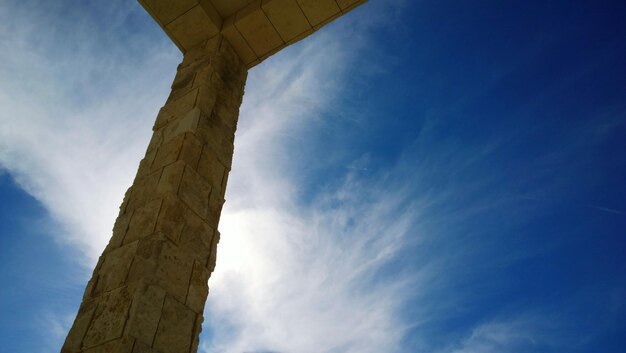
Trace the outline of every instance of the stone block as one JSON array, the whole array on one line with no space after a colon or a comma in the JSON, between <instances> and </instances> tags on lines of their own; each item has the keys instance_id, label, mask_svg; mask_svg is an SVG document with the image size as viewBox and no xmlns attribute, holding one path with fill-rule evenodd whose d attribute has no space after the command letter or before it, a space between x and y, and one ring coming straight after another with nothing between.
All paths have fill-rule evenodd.
<instances>
[{"instance_id":1,"label":"stone block","mask_svg":"<svg viewBox=\"0 0 626 353\"><path fill-rule=\"evenodd\" d=\"M213 59L207 59L207 62L202 62L196 67L189 68L192 69L196 72L196 76L192 86L193 88L197 88L202 85L208 85L211 81L212 76L217 74L214 66L213 65ZM213 97L202 97L205 98L212 98L213 102L212 101L211 106L214 104L215 94L213 94Z\"/></svg>"},{"instance_id":2,"label":"stone block","mask_svg":"<svg viewBox=\"0 0 626 353\"><path fill-rule=\"evenodd\" d=\"M180 117L173 120L164 127L162 129L163 139L163 143L166 143L178 136L187 133L194 133L197 129L201 114L201 110L192 108L185 113ZM193 91L197 93L197 89Z\"/></svg>"},{"instance_id":3,"label":"stone block","mask_svg":"<svg viewBox=\"0 0 626 353\"><path fill-rule=\"evenodd\" d=\"M170 242L165 242L162 247L160 255L158 259L157 273L157 283L170 294L179 301L184 302L187 292L193 264L193 259L189 258L186 253Z\"/></svg>"},{"instance_id":4,"label":"stone block","mask_svg":"<svg viewBox=\"0 0 626 353\"><path fill-rule=\"evenodd\" d=\"M136 178L141 178L146 176L150 173L152 164L153 164L155 158L157 153L157 149L151 149L146 152L146 153L145 157L140 161L139 168L137 173Z\"/></svg>"},{"instance_id":5,"label":"stone block","mask_svg":"<svg viewBox=\"0 0 626 353\"><path fill-rule=\"evenodd\" d=\"M159 129L175 118L175 117L166 107L162 107L159 111L153 127L153 132ZM159 146L159 141L152 142L155 140L154 135L153 135L148 147L148 150L151 150ZM177 98L172 98L173 101Z\"/></svg>"},{"instance_id":6,"label":"stone block","mask_svg":"<svg viewBox=\"0 0 626 353\"><path fill-rule=\"evenodd\" d=\"M198 351L199 343L199 338L202 331L202 324L204 320L202 313L201 313L197 315L196 320L194 327L193 338L190 352L194 352L194 353Z\"/></svg>"},{"instance_id":7,"label":"stone block","mask_svg":"<svg viewBox=\"0 0 626 353\"><path fill-rule=\"evenodd\" d=\"M341 12L335 0L296 0L304 12L304 13L312 26L315 27L325 22L330 18L336 15Z\"/></svg>"},{"instance_id":8,"label":"stone block","mask_svg":"<svg viewBox=\"0 0 626 353\"><path fill-rule=\"evenodd\" d=\"M165 26L166 31L172 36L184 51L189 50L203 41L218 34L221 27L221 17L219 20L207 13L203 6L197 5L175 19L170 23ZM219 23L214 22L219 21Z\"/></svg>"},{"instance_id":9,"label":"stone block","mask_svg":"<svg viewBox=\"0 0 626 353\"><path fill-rule=\"evenodd\" d=\"M204 129L201 132L215 134L232 143L234 142L235 134L235 128L234 124L228 124L215 110L210 114L204 114L199 123L199 127Z\"/></svg>"},{"instance_id":10,"label":"stone block","mask_svg":"<svg viewBox=\"0 0 626 353\"><path fill-rule=\"evenodd\" d=\"M159 195L173 194L177 194L181 181L185 167L185 163L182 161L178 161L174 163L169 165L164 168L157 186L156 190Z\"/></svg>"},{"instance_id":11,"label":"stone block","mask_svg":"<svg viewBox=\"0 0 626 353\"><path fill-rule=\"evenodd\" d=\"M73 325L69 332L61 351L63 353L69 353L80 352L81 350L83 338L87 331L97 306L97 301L92 299L93 300L84 300L80 307Z\"/></svg>"},{"instance_id":12,"label":"stone block","mask_svg":"<svg viewBox=\"0 0 626 353\"><path fill-rule=\"evenodd\" d=\"M220 162L225 166L230 167L232 163L232 159L234 146L230 136L225 136L222 134L218 134L212 129L206 126L200 126L198 129L197 136L205 143L203 151L209 151L206 153L213 153Z\"/></svg>"},{"instance_id":13,"label":"stone block","mask_svg":"<svg viewBox=\"0 0 626 353\"><path fill-rule=\"evenodd\" d=\"M198 98L195 107L199 110L200 114L206 114L211 112L214 108L217 102L218 98L218 93L215 88L208 85L201 81L198 81ZM215 75L212 75L210 79L212 80Z\"/></svg>"},{"instance_id":14,"label":"stone block","mask_svg":"<svg viewBox=\"0 0 626 353\"><path fill-rule=\"evenodd\" d=\"M215 72L218 74L211 76L211 81L208 85L215 91L217 92L217 101L221 104L228 104L228 106L238 109L240 107L234 103L240 102L247 76L248 78L247 71L243 65L236 65L237 68L232 68L228 69L228 65L233 66L229 61L236 58L229 59L222 57L221 59L216 61ZM227 41L224 41L224 46L229 46ZM232 56L236 56L234 52Z\"/></svg>"},{"instance_id":15,"label":"stone block","mask_svg":"<svg viewBox=\"0 0 626 353\"><path fill-rule=\"evenodd\" d=\"M210 252L212 239L215 231L212 227L193 212L189 211L186 217L186 222L181 235L179 243L179 247L190 256L206 265Z\"/></svg>"},{"instance_id":16,"label":"stone block","mask_svg":"<svg viewBox=\"0 0 626 353\"><path fill-rule=\"evenodd\" d=\"M261 1L258 0L253 2L245 8L238 12L235 21L235 26L245 39L255 53L258 58L269 52L281 47L284 43L276 30L261 8Z\"/></svg>"},{"instance_id":17,"label":"stone block","mask_svg":"<svg viewBox=\"0 0 626 353\"><path fill-rule=\"evenodd\" d=\"M151 234L155 231L155 227L161 206L163 200L157 199L149 202L144 206L135 210L132 215L126 235L123 242L124 244L128 244L140 239Z\"/></svg>"},{"instance_id":18,"label":"stone block","mask_svg":"<svg viewBox=\"0 0 626 353\"><path fill-rule=\"evenodd\" d=\"M130 199L132 188L132 186L126 190L121 206L120 204L120 214L124 214L126 213L128 204Z\"/></svg>"},{"instance_id":19,"label":"stone block","mask_svg":"<svg viewBox=\"0 0 626 353\"><path fill-rule=\"evenodd\" d=\"M218 55L215 55L212 60L212 64L215 69L215 72L220 76L222 80L228 83L232 81L237 83L238 86L245 84L247 73L247 68L235 49L229 41L222 37L220 43Z\"/></svg>"},{"instance_id":20,"label":"stone block","mask_svg":"<svg viewBox=\"0 0 626 353\"><path fill-rule=\"evenodd\" d=\"M184 171L178 194L181 200L187 204L192 210L202 217L206 217L209 211L209 199L211 192L211 187L207 181L199 174L190 167L186 167Z\"/></svg>"},{"instance_id":21,"label":"stone block","mask_svg":"<svg viewBox=\"0 0 626 353\"><path fill-rule=\"evenodd\" d=\"M130 223L130 221L132 214L132 210L131 212L121 213L116 220L113 229L113 234L105 250L105 254L106 253L120 247L122 244Z\"/></svg>"},{"instance_id":22,"label":"stone block","mask_svg":"<svg viewBox=\"0 0 626 353\"><path fill-rule=\"evenodd\" d=\"M296 0L263 0L262 7L267 16L278 32L284 42L288 42L303 33L312 28L306 17L302 11Z\"/></svg>"},{"instance_id":23,"label":"stone block","mask_svg":"<svg viewBox=\"0 0 626 353\"><path fill-rule=\"evenodd\" d=\"M137 340L134 345L132 353L161 353L154 350L152 349L151 344L147 344Z\"/></svg>"},{"instance_id":24,"label":"stone block","mask_svg":"<svg viewBox=\"0 0 626 353\"><path fill-rule=\"evenodd\" d=\"M183 303L185 300L192 269L193 261L184 251L180 249L173 243L166 239L165 235L157 233L155 235L144 239L140 241L138 246L137 255L132 264L128 277L128 283L141 281L161 287L170 295Z\"/></svg>"},{"instance_id":25,"label":"stone block","mask_svg":"<svg viewBox=\"0 0 626 353\"><path fill-rule=\"evenodd\" d=\"M239 109L226 104L217 104L213 110L213 114L218 116L224 123L230 127L233 132L235 131L237 126ZM236 98L231 99L236 103L237 102ZM243 93L243 89L241 92Z\"/></svg>"},{"instance_id":26,"label":"stone block","mask_svg":"<svg viewBox=\"0 0 626 353\"><path fill-rule=\"evenodd\" d=\"M84 353L132 353L135 340L131 337L124 337L119 339L105 343L99 346L89 349L85 350Z\"/></svg>"},{"instance_id":27,"label":"stone block","mask_svg":"<svg viewBox=\"0 0 626 353\"><path fill-rule=\"evenodd\" d=\"M177 197L169 195L164 198L155 228L155 232L161 232L175 243L179 243L182 231L185 226L187 206Z\"/></svg>"},{"instance_id":28,"label":"stone block","mask_svg":"<svg viewBox=\"0 0 626 353\"><path fill-rule=\"evenodd\" d=\"M222 208L225 201L219 192L212 192L209 197L208 204L209 202L208 210L208 214L207 221L211 224L218 224Z\"/></svg>"},{"instance_id":29,"label":"stone block","mask_svg":"<svg viewBox=\"0 0 626 353\"><path fill-rule=\"evenodd\" d=\"M182 116L190 110L194 108L196 102L198 91L196 90L192 90L182 95L168 100L164 107L169 113L173 115L177 118ZM169 120L173 121L174 119Z\"/></svg>"},{"instance_id":30,"label":"stone block","mask_svg":"<svg viewBox=\"0 0 626 353\"><path fill-rule=\"evenodd\" d=\"M137 247L137 243L130 243L132 244L125 245L108 253L104 256L104 260L98 271L96 283L92 295L95 296L99 295L104 292L118 288L124 285Z\"/></svg>"},{"instance_id":31,"label":"stone block","mask_svg":"<svg viewBox=\"0 0 626 353\"><path fill-rule=\"evenodd\" d=\"M315 25L314 26L314 30L318 30L322 27L328 24L341 16L342 14L341 12L337 12L337 13L319 23Z\"/></svg>"},{"instance_id":32,"label":"stone block","mask_svg":"<svg viewBox=\"0 0 626 353\"><path fill-rule=\"evenodd\" d=\"M168 99L175 99L183 95L191 89L193 85L194 80L198 72L192 67L191 68L179 69L171 86L171 91Z\"/></svg>"},{"instance_id":33,"label":"stone block","mask_svg":"<svg viewBox=\"0 0 626 353\"><path fill-rule=\"evenodd\" d=\"M139 1L157 21L162 27L168 24L189 10L197 4L197 0L182 0L174 1L152 0L139 0Z\"/></svg>"},{"instance_id":34,"label":"stone block","mask_svg":"<svg viewBox=\"0 0 626 353\"><path fill-rule=\"evenodd\" d=\"M83 348L89 348L97 346L122 336L123 331L131 302L131 295L125 286L120 288L103 294L100 298L92 319L91 323L83 340Z\"/></svg>"},{"instance_id":35,"label":"stone block","mask_svg":"<svg viewBox=\"0 0 626 353\"><path fill-rule=\"evenodd\" d=\"M155 150L161 145L163 141L162 126L160 126L157 130L157 126L156 123L153 129L153 133L151 137L150 141L148 145L147 151L151 151ZM175 117L170 113L168 111L168 119L172 119ZM162 108L161 111L166 112L165 108ZM144 176L136 176L135 180L136 179ZM160 114L158 115L162 115L164 114Z\"/></svg>"},{"instance_id":36,"label":"stone block","mask_svg":"<svg viewBox=\"0 0 626 353\"><path fill-rule=\"evenodd\" d=\"M337 3L341 9L344 14L350 11L360 5L365 3L368 0L336 0Z\"/></svg>"},{"instance_id":37,"label":"stone block","mask_svg":"<svg viewBox=\"0 0 626 353\"><path fill-rule=\"evenodd\" d=\"M206 267L209 271L211 274L214 270L216 265L217 247L220 239L220 235L219 231L215 231L211 244L210 253L208 261Z\"/></svg>"},{"instance_id":38,"label":"stone block","mask_svg":"<svg viewBox=\"0 0 626 353\"><path fill-rule=\"evenodd\" d=\"M196 261L194 264L187 297L186 301L186 305L197 313L202 314L208 294L208 280L211 273L205 267L204 265Z\"/></svg>"},{"instance_id":39,"label":"stone block","mask_svg":"<svg viewBox=\"0 0 626 353\"><path fill-rule=\"evenodd\" d=\"M247 4L250 0L212 0L216 9L220 14L223 18L227 18L231 16Z\"/></svg>"},{"instance_id":40,"label":"stone block","mask_svg":"<svg viewBox=\"0 0 626 353\"><path fill-rule=\"evenodd\" d=\"M223 26L222 33L238 54L242 62L247 66L259 58L257 56L254 52L250 46L242 35L234 25L234 17L231 17L225 21Z\"/></svg>"},{"instance_id":41,"label":"stone block","mask_svg":"<svg viewBox=\"0 0 626 353\"><path fill-rule=\"evenodd\" d=\"M286 44L290 45L293 44L307 37L313 33L314 33L315 29L312 28L308 30L299 35L292 39Z\"/></svg>"},{"instance_id":42,"label":"stone block","mask_svg":"<svg viewBox=\"0 0 626 353\"><path fill-rule=\"evenodd\" d=\"M154 342L153 347L163 353L174 353L189 352L192 342L192 337L196 316L194 312L181 303L169 296L166 296L161 319L159 324Z\"/></svg>"},{"instance_id":43,"label":"stone block","mask_svg":"<svg viewBox=\"0 0 626 353\"><path fill-rule=\"evenodd\" d=\"M188 132L174 137L166 143L163 144L157 151L156 156L151 167L152 171L155 171L177 161L182 161L191 167L195 169L200 158L203 147L201 141L192 133Z\"/></svg>"},{"instance_id":44,"label":"stone block","mask_svg":"<svg viewBox=\"0 0 626 353\"><path fill-rule=\"evenodd\" d=\"M130 196L127 204L125 208L125 212L131 212L151 201L158 197L155 193L159 184L163 172L161 170L157 170L140 179L136 179L130 190Z\"/></svg>"},{"instance_id":45,"label":"stone block","mask_svg":"<svg viewBox=\"0 0 626 353\"><path fill-rule=\"evenodd\" d=\"M222 177L221 191L219 194L219 195L222 199L225 197L225 193L229 176L230 171L230 167L224 171L223 179Z\"/></svg>"},{"instance_id":46,"label":"stone block","mask_svg":"<svg viewBox=\"0 0 626 353\"><path fill-rule=\"evenodd\" d=\"M211 56L213 55L214 51L211 49L215 47L215 42L219 40L219 36L216 36L188 50L184 54L183 60L178 68L179 70L191 68L192 70L199 65L205 62L210 62Z\"/></svg>"},{"instance_id":47,"label":"stone block","mask_svg":"<svg viewBox=\"0 0 626 353\"><path fill-rule=\"evenodd\" d=\"M155 158L150 168L151 171L155 171L177 161L182 147L185 136L182 134L176 136L168 141L169 142L164 143L157 149Z\"/></svg>"},{"instance_id":48,"label":"stone block","mask_svg":"<svg viewBox=\"0 0 626 353\"><path fill-rule=\"evenodd\" d=\"M183 144L178 158L186 163L190 167L193 169L196 169L200 159L203 147L203 145L199 139L192 133L185 133L184 138Z\"/></svg>"},{"instance_id":49,"label":"stone block","mask_svg":"<svg viewBox=\"0 0 626 353\"><path fill-rule=\"evenodd\" d=\"M165 290L155 285L148 285L140 287L134 294L132 304L130 310L128 322L125 329L125 335L129 335L146 344L151 345L154 339L158 324L161 317L161 313L166 294Z\"/></svg>"},{"instance_id":50,"label":"stone block","mask_svg":"<svg viewBox=\"0 0 626 353\"><path fill-rule=\"evenodd\" d=\"M222 185L223 180L226 168L217 158L215 154L209 148L205 148L202 153L197 169L198 173L206 180L207 180L212 187L213 190L217 190L223 194Z\"/></svg>"}]
</instances>

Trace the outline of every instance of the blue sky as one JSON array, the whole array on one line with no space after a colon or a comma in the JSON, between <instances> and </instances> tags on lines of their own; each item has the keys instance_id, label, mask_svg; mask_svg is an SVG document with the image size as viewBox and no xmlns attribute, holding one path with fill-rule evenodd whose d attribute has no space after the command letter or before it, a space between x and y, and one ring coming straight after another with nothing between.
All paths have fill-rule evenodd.
<instances>
[{"instance_id":1,"label":"blue sky","mask_svg":"<svg viewBox=\"0 0 626 353\"><path fill-rule=\"evenodd\" d=\"M626 4L619 1L373 1L250 71L235 144L235 156L220 227L222 238L208 302L200 350L204 353L269 352L426 352L430 353L565 352L623 353L626 346L626 127ZM151 124L166 95L181 55L135 1L113 0L108 2L7 0L0 9L0 281L0 341L7 352L58 352L76 311L92 266L108 240L122 195L131 182L150 135Z\"/></svg>"}]
</instances>

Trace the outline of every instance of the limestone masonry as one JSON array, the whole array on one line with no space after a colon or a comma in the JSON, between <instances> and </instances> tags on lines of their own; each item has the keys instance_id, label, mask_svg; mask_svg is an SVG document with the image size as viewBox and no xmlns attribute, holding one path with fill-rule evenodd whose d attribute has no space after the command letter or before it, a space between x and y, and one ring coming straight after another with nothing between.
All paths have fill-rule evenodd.
<instances>
[{"instance_id":1,"label":"limestone masonry","mask_svg":"<svg viewBox=\"0 0 626 353\"><path fill-rule=\"evenodd\" d=\"M215 266L217 245L220 237L217 228L232 160L234 137L248 69L284 47L301 39L365 1L343 0L280 0L258 1L234 0L139 0L184 54L167 101L157 116L152 139L132 185L126 193L110 242L101 256L86 289L78 314L62 348L62 352L111 353L193 353L197 351L204 306L208 293L208 279Z\"/></svg>"}]
</instances>

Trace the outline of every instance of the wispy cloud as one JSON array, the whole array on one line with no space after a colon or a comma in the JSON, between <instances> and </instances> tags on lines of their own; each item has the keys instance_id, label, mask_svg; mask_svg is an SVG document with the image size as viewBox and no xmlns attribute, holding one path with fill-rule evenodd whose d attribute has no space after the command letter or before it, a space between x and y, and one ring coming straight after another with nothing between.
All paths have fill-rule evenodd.
<instances>
[{"instance_id":1,"label":"wispy cloud","mask_svg":"<svg viewBox=\"0 0 626 353\"><path fill-rule=\"evenodd\" d=\"M120 30L124 22L134 20L141 9L120 3L109 6L25 2L21 4L7 4L0 9L0 33L4 39L0 43L0 76L4 77L0 97L0 162L12 175L22 187L41 202L62 229L56 238L78 252L88 268L94 263L108 240L121 196L132 180L134 171L149 139L149 127L156 112L162 104L179 55L173 48L168 49L155 40L156 31L125 37L130 29ZM103 16L109 20L105 27L98 29L97 16ZM104 42L109 44L105 51L101 46ZM118 5L127 10L117 12ZM127 55L136 55L129 61Z\"/></svg>"},{"instance_id":2,"label":"wispy cloud","mask_svg":"<svg viewBox=\"0 0 626 353\"><path fill-rule=\"evenodd\" d=\"M351 108L337 104L351 98L352 73L379 74L385 67L358 67L360 55L386 55L363 50L369 45L367 26L402 26L398 19L405 2L371 2L376 11L363 12L359 21L349 17L262 64L251 72L241 113L233 167L220 228L222 234L216 271L212 277L201 350L208 353L273 352L404 352L407 332L423 351L454 353L512 352L543 341L540 320L530 320L523 313L509 320L478 317L444 345L431 342L429 335L437 324L455 317L459 308L496 285L487 280L472 282L479 272L502 268L533 254L523 247L502 253L493 249L506 240L511 247L524 242L508 233L533 213L523 208L509 175L486 164L502 145L497 140L469 146L451 138L436 112L424 120L420 136L394 161L384 163L386 170L370 163L366 152L348 156L309 139L319 129L333 127L332 119ZM0 11L0 165L46 208L60 229L55 238L82 256L76 262L85 268L85 277L106 243L123 194L131 182L146 145L157 109L163 104L180 55L137 5L121 1L101 5L47 4L14 1ZM46 313L40 324L50 326L54 343L67 327L64 313ZM346 117L358 131L363 117ZM515 208L511 216L503 226L501 219L505 210ZM618 210L589 205L602 211L623 214ZM319 187L314 192L305 187L312 183ZM137 22L149 32L136 31ZM332 169L332 177L318 171Z\"/></svg>"},{"instance_id":3,"label":"wispy cloud","mask_svg":"<svg viewBox=\"0 0 626 353\"><path fill-rule=\"evenodd\" d=\"M626 212L614 209L589 204L587 207L598 210L610 213L621 215L626 215Z\"/></svg>"},{"instance_id":4,"label":"wispy cloud","mask_svg":"<svg viewBox=\"0 0 626 353\"><path fill-rule=\"evenodd\" d=\"M348 195L349 179L343 187L343 196L320 199L308 208L297 204L298 187L287 171L292 164L285 159L285 145L300 143L312 122L320 121L322 114L341 92L341 81L365 39L347 24L335 30L343 35L320 34L254 71L249 84L237 139L235 164L221 227L223 235L211 296L209 318L222 318L214 325L210 351L238 351L266 349L285 351L302 350L356 352L381 351L397 343L403 332L394 316L400 302L402 281L367 285L370 278L396 251L411 214L388 219L396 205L383 198L363 203ZM37 3L26 3L29 13L13 17L14 3L1 13L3 38L2 71L8 82L0 93L0 162L27 192L39 199L59 226L57 239L83 255L81 262L88 269L106 245L123 191L129 185L149 137L150 123L164 99L179 55L173 50L152 44L158 32L119 42L111 40L106 52L97 46L124 31L123 23L132 19L138 9L126 7L129 13L98 7L110 21L96 31L97 19L73 10L61 16L71 5L42 8ZM55 327L54 341L65 327L57 319L44 322ZM369 218L353 227L354 217ZM39 48L31 46L37 41L43 45ZM127 61L128 53L137 56ZM337 207L336 201L349 207ZM41 31L48 24L51 31Z\"/></svg>"}]
</instances>

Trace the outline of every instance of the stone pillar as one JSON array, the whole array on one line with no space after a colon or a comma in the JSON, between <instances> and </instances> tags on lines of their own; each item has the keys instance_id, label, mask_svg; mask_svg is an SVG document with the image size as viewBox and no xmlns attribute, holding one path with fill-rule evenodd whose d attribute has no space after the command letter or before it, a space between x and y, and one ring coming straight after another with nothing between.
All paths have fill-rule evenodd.
<instances>
[{"instance_id":1,"label":"stone pillar","mask_svg":"<svg viewBox=\"0 0 626 353\"><path fill-rule=\"evenodd\" d=\"M217 228L233 152L233 144L239 108L242 99L247 69L230 45L220 34L187 51L176 75L169 98L156 119L153 137L132 186L127 192L114 228L112 238L100 258L88 284L76 319L62 349L62 353L134 353L145 352L178 353L196 352L203 319L203 310L208 291L208 279L215 266L217 244L220 238Z\"/></svg>"}]
</instances>

